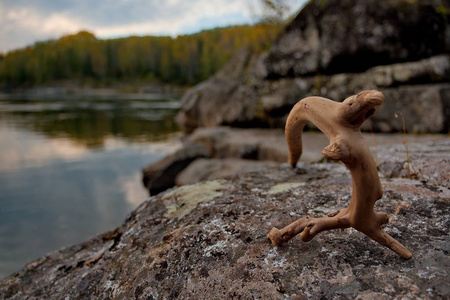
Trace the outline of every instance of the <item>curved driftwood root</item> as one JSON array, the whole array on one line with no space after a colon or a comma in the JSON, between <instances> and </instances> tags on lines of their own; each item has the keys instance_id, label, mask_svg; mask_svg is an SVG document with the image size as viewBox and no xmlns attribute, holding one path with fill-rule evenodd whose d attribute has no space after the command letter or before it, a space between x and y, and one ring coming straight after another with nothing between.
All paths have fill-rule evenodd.
<instances>
[{"instance_id":1,"label":"curved driftwood root","mask_svg":"<svg viewBox=\"0 0 450 300\"><path fill-rule=\"evenodd\" d=\"M350 227L350 222L346 213L347 209L329 214L329 217L318 218L304 217L297 220L280 230L274 227L271 230L267 236L271 241L273 245L279 245L288 241L300 233L302 241L306 242L311 240L319 233L325 230L338 229L344 229Z\"/></svg>"},{"instance_id":2,"label":"curved driftwood root","mask_svg":"<svg viewBox=\"0 0 450 300\"><path fill-rule=\"evenodd\" d=\"M373 216L374 220L367 223L374 224L373 228L363 228L359 229L352 225L347 214L340 213L342 212L348 212L348 208L334 212L328 213L327 217L319 218L304 217L298 219L287 226L281 229L274 227L271 229L267 236L271 241L273 245L277 246L287 242L299 234L302 241L307 242L311 240L319 233L326 230L337 229L341 229L343 230L351 227L362 232L382 245L387 247L395 252L403 258L408 259L412 256L411 252L399 242L393 238L380 227L388 222L388 215L385 213L375 213Z\"/></svg>"},{"instance_id":3,"label":"curved driftwood root","mask_svg":"<svg viewBox=\"0 0 450 300\"><path fill-rule=\"evenodd\" d=\"M374 160L368 147L364 140L360 130L362 123L374 114L377 106L383 103L384 97L380 91L369 90L350 97L340 103L321 97L308 97L298 102L289 114L286 124L286 139L289 151L288 163L294 168L302 153L302 145L301 136L303 128L307 122L311 122L325 134L331 143L323 149L322 155L329 159L343 162L351 173L353 186L351 201L349 207L327 214L328 217L318 218L303 217L299 219L282 229L273 228L267 236L275 246L286 242L298 234L303 241L309 241L322 231L334 229L342 229L352 227L392 250L402 257L407 259L412 256L408 249L386 233L380 226L387 223L389 219L387 214L373 211L375 202L382 197L383 191Z\"/></svg>"},{"instance_id":4,"label":"curved driftwood root","mask_svg":"<svg viewBox=\"0 0 450 300\"><path fill-rule=\"evenodd\" d=\"M403 258L408 259L412 257L412 253L404 246L402 244L392 237L382 229L381 228L371 233L370 234L366 233L370 238L376 241L382 245L387 247L395 252L400 256Z\"/></svg>"}]
</instances>

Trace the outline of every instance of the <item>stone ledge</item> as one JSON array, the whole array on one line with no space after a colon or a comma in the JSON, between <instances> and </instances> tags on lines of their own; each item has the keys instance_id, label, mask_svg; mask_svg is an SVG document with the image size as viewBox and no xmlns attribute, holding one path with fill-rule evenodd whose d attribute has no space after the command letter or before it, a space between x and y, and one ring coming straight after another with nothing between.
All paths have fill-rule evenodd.
<instances>
[{"instance_id":1,"label":"stone ledge","mask_svg":"<svg viewBox=\"0 0 450 300\"><path fill-rule=\"evenodd\" d=\"M283 131L279 129L244 129L225 127L199 128L192 134L185 138L183 147L176 152L143 169L143 181L152 196L176 185L190 184L203 180L220 178L271 166L275 163L283 163L287 161L288 152ZM450 175L450 157L445 153L450 153L450 140L444 135L408 135L411 175L407 170L406 148L402 143L405 135L397 134L363 134L373 153L376 158L381 173L388 177L401 177L410 176L434 184L449 187ZM304 146L301 162L315 162L324 160L321 154L323 148L329 143L325 135L319 132L305 132L302 137Z\"/></svg>"},{"instance_id":2,"label":"stone ledge","mask_svg":"<svg viewBox=\"0 0 450 300\"><path fill-rule=\"evenodd\" d=\"M303 215L319 216L347 205L350 198L351 181L347 170L341 164L320 164L299 163L297 172L286 166L280 166L223 180L186 186L181 189L173 189L150 198L129 215L122 227L83 243L55 252L28 264L24 269L0 282L0 299L59 299L67 297L74 299L94 298L101 299L206 299L212 296L216 299L245 298L276 299L333 298L337 299L402 298L450 298L448 284L449 248L448 223L450 192L447 188L404 178L381 178L385 193L383 198L377 202L376 209L391 214L391 219L385 230L411 250L413 257L409 260L403 260L394 253L353 230L323 232L307 244L296 238L281 247L273 247L265 236L272 226L280 227ZM209 196L200 202L189 201L205 187ZM189 211L185 210L182 202L190 202ZM182 209L184 213L177 214L177 208Z\"/></svg>"}]
</instances>

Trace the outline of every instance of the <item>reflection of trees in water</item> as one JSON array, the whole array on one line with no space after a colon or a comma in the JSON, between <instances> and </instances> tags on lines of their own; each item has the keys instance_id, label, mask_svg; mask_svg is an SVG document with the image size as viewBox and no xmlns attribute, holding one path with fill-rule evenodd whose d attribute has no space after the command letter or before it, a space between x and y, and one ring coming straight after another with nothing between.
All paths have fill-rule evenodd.
<instances>
[{"instance_id":1,"label":"reflection of trees in water","mask_svg":"<svg viewBox=\"0 0 450 300\"><path fill-rule=\"evenodd\" d=\"M1 112L2 118L6 118L16 126L37 132L42 133L51 138L62 137L70 138L76 142L91 147L103 146L106 138L111 136L123 139L130 142L146 142L166 139L168 135L179 130L174 121L174 117L177 111L176 109L157 109L149 107L134 108L129 105L123 105L119 103L108 103L102 110L97 107L62 107L59 109L45 109L37 111L25 111Z\"/></svg>"}]
</instances>

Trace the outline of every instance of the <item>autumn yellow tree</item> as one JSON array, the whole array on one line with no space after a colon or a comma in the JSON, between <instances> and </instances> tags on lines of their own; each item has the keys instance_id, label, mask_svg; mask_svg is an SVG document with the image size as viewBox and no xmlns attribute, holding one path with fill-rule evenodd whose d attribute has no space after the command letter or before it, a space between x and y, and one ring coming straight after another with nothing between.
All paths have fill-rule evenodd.
<instances>
[{"instance_id":1,"label":"autumn yellow tree","mask_svg":"<svg viewBox=\"0 0 450 300\"><path fill-rule=\"evenodd\" d=\"M97 39L92 33L84 31L71 35L67 35L57 40L37 43L33 46L6 53L0 61L0 85L7 86L44 84L50 82L57 82L62 80L95 81L101 83L113 82L122 80L133 81L151 81L185 85L192 85L206 79L222 67L236 50L245 45L251 45L255 51L262 51L268 49L280 30L275 24L261 23L252 26L248 25L212 29L203 31L196 34L179 36L175 38L169 37L139 37L135 36L126 38L105 40Z\"/></svg>"}]
</instances>

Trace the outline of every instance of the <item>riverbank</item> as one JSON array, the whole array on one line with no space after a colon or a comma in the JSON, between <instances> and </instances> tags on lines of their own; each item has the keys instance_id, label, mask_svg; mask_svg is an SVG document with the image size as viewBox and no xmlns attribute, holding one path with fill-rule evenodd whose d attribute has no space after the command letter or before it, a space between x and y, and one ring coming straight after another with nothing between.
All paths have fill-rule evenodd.
<instances>
[{"instance_id":1,"label":"riverbank","mask_svg":"<svg viewBox=\"0 0 450 300\"><path fill-rule=\"evenodd\" d=\"M0 279L20 269L28 262L62 247L78 243L120 225L125 216L149 196L142 184L141 168L158 160L179 148L179 132L173 120L179 106L179 99L165 95L146 94L82 95L50 95L43 97L33 94L26 96L14 94L7 100L0 96Z\"/></svg>"},{"instance_id":2,"label":"riverbank","mask_svg":"<svg viewBox=\"0 0 450 300\"><path fill-rule=\"evenodd\" d=\"M23 96L27 96L36 98L62 96L92 96L97 97L128 94L143 95L173 95L179 98L190 87L170 84L152 83L141 81L130 81L98 82L94 81L90 82L82 82L74 80L66 80L35 86L27 86L5 87L0 88L0 94L7 95L13 97L18 95Z\"/></svg>"},{"instance_id":3,"label":"riverbank","mask_svg":"<svg viewBox=\"0 0 450 300\"><path fill-rule=\"evenodd\" d=\"M204 180L210 180L262 169L287 162L288 152L283 130L279 129L248 129L224 127L199 128L190 135L183 138L183 145L180 149L143 169L143 181L151 196L177 185L191 184ZM380 172L389 177L409 177L450 187L450 157L446 156L446 151L450 152L449 142L450 136L441 134L408 134L386 134L364 133L363 135L369 145ZM329 142L325 135L319 132L304 132L303 137L303 150L301 162L314 162L325 161L321 154L322 150Z\"/></svg>"},{"instance_id":4,"label":"riverbank","mask_svg":"<svg viewBox=\"0 0 450 300\"><path fill-rule=\"evenodd\" d=\"M44 296L53 300L69 296L75 300L87 297L104 298L173 299L180 298L201 299L213 296L219 299L242 298L286 299L325 298L354 299L385 299L397 297L416 299L449 297L447 278L449 259L447 252L450 190L438 182L406 178L388 177L380 173L385 196L378 201L376 209L390 214L390 221L385 230L412 251L413 258L405 260L354 230L324 232L307 244L296 238L281 247L272 246L266 235L273 226L283 226L303 215L320 216L349 204L351 185L350 173L341 164L324 162L320 163L301 162L296 170L282 164L222 179L210 180L169 190L150 198L129 214L121 226L87 241L49 254L26 265L24 269L0 281L0 298L11 299ZM444 140L417 144L426 151L419 154L410 143L411 154L428 155L445 162L435 170L448 175L450 141ZM379 163L382 164L404 146L401 140L394 145L378 142Z\"/></svg>"}]
</instances>

